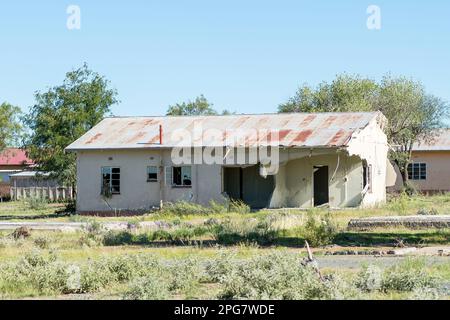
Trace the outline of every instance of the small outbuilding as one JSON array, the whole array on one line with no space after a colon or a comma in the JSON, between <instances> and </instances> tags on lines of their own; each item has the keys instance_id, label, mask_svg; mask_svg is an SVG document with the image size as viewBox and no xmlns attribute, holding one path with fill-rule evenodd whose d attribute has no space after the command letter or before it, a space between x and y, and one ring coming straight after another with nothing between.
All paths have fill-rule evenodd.
<instances>
[{"instance_id":1,"label":"small outbuilding","mask_svg":"<svg viewBox=\"0 0 450 320\"><path fill-rule=\"evenodd\" d=\"M210 116L148 117L114 117L105 119L65 149L77 153L77 210L81 212L128 211L143 211L172 202L183 200L202 204L227 199L241 200L254 208L308 208L320 206L328 206L333 208L371 206L386 202L387 138L383 131L387 119L379 112L362 113L310 113Z\"/></svg>"}]
</instances>

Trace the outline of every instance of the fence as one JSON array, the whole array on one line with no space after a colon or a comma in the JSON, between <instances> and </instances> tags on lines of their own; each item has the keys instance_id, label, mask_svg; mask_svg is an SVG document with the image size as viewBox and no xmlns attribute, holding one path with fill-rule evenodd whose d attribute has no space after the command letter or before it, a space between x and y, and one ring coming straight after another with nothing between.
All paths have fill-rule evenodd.
<instances>
[{"instance_id":1,"label":"fence","mask_svg":"<svg viewBox=\"0 0 450 320\"><path fill-rule=\"evenodd\" d=\"M51 202L56 201L70 200L74 199L74 193L72 187L10 187L10 192L11 200L16 200L14 201L30 198L43 198L47 199Z\"/></svg>"}]
</instances>

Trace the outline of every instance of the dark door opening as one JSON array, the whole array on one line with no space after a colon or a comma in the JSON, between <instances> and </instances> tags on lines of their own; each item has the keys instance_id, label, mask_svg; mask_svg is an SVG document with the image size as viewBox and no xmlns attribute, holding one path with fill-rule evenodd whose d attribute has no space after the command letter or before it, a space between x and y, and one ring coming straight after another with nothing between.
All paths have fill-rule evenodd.
<instances>
[{"instance_id":1,"label":"dark door opening","mask_svg":"<svg viewBox=\"0 0 450 320\"><path fill-rule=\"evenodd\" d=\"M328 170L328 166L316 166L313 168L314 172L314 179L313 183L314 187L314 206L319 206L325 204L329 202L329 189Z\"/></svg>"},{"instance_id":2,"label":"dark door opening","mask_svg":"<svg viewBox=\"0 0 450 320\"><path fill-rule=\"evenodd\" d=\"M240 200L247 204L252 208L257 209L265 208L269 205L275 185L274 176L268 176L265 178L261 177L259 173L259 166L254 166L242 168L238 167L224 167L223 173L224 175L224 190L231 199L236 200Z\"/></svg>"}]
</instances>

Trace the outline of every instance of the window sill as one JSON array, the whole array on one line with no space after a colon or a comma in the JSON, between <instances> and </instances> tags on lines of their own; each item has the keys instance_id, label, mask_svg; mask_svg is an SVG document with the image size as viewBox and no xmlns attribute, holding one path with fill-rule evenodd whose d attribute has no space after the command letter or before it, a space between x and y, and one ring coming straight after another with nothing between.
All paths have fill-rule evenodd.
<instances>
[{"instance_id":1,"label":"window sill","mask_svg":"<svg viewBox=\"0 0 450 320\"><path fill-rule=\"evenodd\" d=\"M158 182L158 180L147 180L147 182Z\"/></svg>"},{"instance_id":2,"label":"window sill","mask_svg":"<svg viewBox=\"0 0 450 320\"><path fill-rule=\"evenodd\" d=\"M170 186L175 189L185 189L192 188L192 186L189 186L175 185Z\"/></svg>"}]
</instances>

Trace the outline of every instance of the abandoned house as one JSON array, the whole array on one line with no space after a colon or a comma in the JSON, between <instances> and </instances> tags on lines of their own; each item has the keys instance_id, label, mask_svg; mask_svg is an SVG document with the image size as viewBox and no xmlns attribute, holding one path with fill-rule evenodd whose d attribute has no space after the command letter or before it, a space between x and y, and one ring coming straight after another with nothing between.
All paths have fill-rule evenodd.
<instances>
[{"instance_id":1,"label":"abandoned house","mask_svg":"<svg viewBox=\"0 0 450 320\"><path fill-rule=\"evenodd\" d=\"M412 148L411 162L408 166L408 178L417 190L426 194L433 194L450 191L450 129L440 129L431 135L432 138L428 141L420 141L414 144ZM388 191L398 191L402 189L402 180L400 172L396 166L397 179L393 188Z\"/></svg>"},{"instance_id":2,"label":"abandoned house","mask_svg":"<svg viewBox=\"0 0 450 320\"><path fill-rule=\"evenodd\" d=\"M138 211L160 206L165 203L183 200L207 205L211 200L220 201L227 199L241 200L254 208L306 208L318 206L345 207L370 206L386 202L387 138L383 131L387 119L379 112L362 113L312 113L210 116L150 117L118 117L106 118L76 141L65 149L69 152L77 152L77 208L78 212Z\"/></svg>"}]
</instances>

